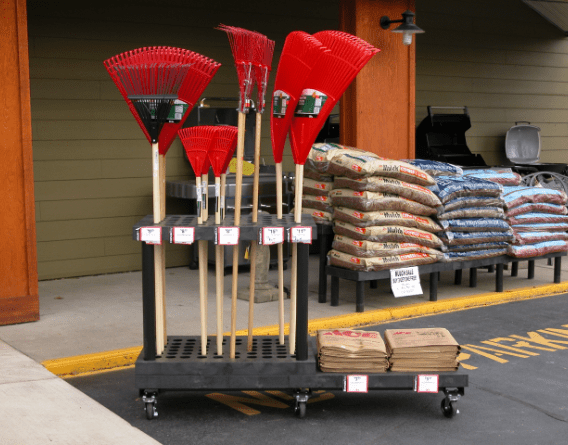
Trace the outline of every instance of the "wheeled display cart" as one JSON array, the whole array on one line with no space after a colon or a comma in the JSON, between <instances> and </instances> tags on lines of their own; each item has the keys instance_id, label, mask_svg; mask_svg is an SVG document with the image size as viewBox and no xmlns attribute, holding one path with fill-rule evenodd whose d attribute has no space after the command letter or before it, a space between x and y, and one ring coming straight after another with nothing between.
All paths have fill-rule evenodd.
<instances>
[{"instance_id":1,"label":"wheeled display cart","mask_svg":"<svg viewBox=\"0 0 568 445\"><path fill-rule=\"evenodd\" d=\"M252 351L247 351L247 337L237 337L235 359L230 359L228 351L220 357L216 353L214 336L209 336L206 356L201 354L199 336L168 336L165 351L161 356L156 355L156 317L154 287L154 245L147 242L142 242L143 316L143 349L135 364L135 384L142 397L147 418L151 419L157 416L156 403L159 392L184 390L207 391L227 390L236 391L249 389L262 390L288 390L295 394L295 412L300 418L306 415L306 405L313 390L343 390L350 376L339 373L325 373L318 370L315 338L308 337L308 274L309 244L298 242L296 341L296 354L290 354L288 344L280 345L277 336L254 337ZM159 225L153 224L151 216L147 216L134 226L133 235L135 240L140 241L140 230L147 227L161 227L161 242L171 242L174 227L194 227L195 240L215 241L216 233L219 227L232 227L231 216L227 217L221 226L213 224L212 218L205 224L198 226L196 216L172 215L166 217ZM240 240L246 241L257 240L262 229L268 227L282 227L287 231L294 227L310 227L313 238L317 237L317 231L312 217L304 214L300 224L294 223L293 215L289 214L279 221L275 215L259 215L258 223L252 224L249 216L243 217L240 226ZM437 391L445 393L441 403L443 415L451 418L456 411L454 405L464 393L464 389L468 384L468 376L457 372L437 373ZM366 374L367 390L415 390L419 375L412 373L388 373ZM223 343L230 342L227 335Z\"/></svg>"}]
</instances>

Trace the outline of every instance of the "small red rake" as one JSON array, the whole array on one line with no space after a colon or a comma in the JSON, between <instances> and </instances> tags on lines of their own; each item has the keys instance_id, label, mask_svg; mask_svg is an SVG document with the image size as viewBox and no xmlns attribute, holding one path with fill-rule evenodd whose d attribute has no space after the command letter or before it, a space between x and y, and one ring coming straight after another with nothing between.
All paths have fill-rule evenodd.
<instances>
[{"instance_id":1,"label":"small red rake","mask_svg":"<svg viewBox=\"0 0 568 445\"><path fill-rule=\"evenodd\" d=\"M221 210L220 206L221 188L221 177L224 173L232 156L236 146L238 130L235 126L218 126L216 135L210 148L208 155L215 177L215 225L221 224ZM215 245L216 265L216 294L217 316L217 355L223 355L223 350L222 344L223 340L223 306L224 284L224 247L221 245Z\"/></svg>"},{"instance_id":2,"label":"small red rake","mask_svg":"<svg viewBox=\"0 0 568 445\"><path fill-rule=\"evenodd\" d=\"M208 161L208 153L218 132L218 126L198 126L196 127L189 127L179 131L179 135L190 163L194 171L196 178L196 192L198 199L198 224L207 223L203 219L200 208L201 208L202 188L200 175L203 170L204 166ZM207 353L207 293L207 241L198 240L199 258L199 275L201 326L201 355L205 356Z\"/></svg>"},{"instance_id":3,"label":"small red rake","mask_svg":"<svg viewBox=\"0 0 568 445\"><path fill-rule=\"evenodd\" d=\"M301 223L302 206L303 172L305 161L318 134L330 113L344 92L359 72L378 50L360 38L340 31L323 31L313 35L330 51L325 51L314 66L304 84L302 93L292 121L290 135L293 156L296 167L295 192L295 223ZM295 347L296 289L297 281L297 245L293 244L292 249L290 319L290 352L294 353Z\"/></svg>"},{"instance_id":4,"label":"small red rake","mask_svg":"<svg viewBox=\"0 0 568 445\"><path fill-rule=\"evenodd\" d=\"M117 55L104 61L104 65L152 147L153 185L153 211L154 223L158 223L165 218L165 156L176 135L177 131L183 124L195 102L218 69L220 64L199 54L184 49L160 46L140 48ZM165 250L163 244L154 247L156 311L156 340L158 356L163 352L166 339L165 298ZM178 105L180 110L175 110Z\"/></svg>"},{"instance_id":5,"label":"small red rake","mask_svg":"<svg viewBox=\"0 0 568 445\"><path fill-rule=\"evenodd\" d=\"M282 185L283 181L282 168L282 160L285 143L294 112L305 82L312 68L322 54L324 49L319 41L307 33L300 31L295 31L287 35L281 55L277 70L272 101L272 111L270 116L272 148L276 171L277 203L277 218L282 220ZM284 286L283 263L283 244L278 244L278 278L279 300L279 343L284 345Z\"/></svg>"}]
</instances>

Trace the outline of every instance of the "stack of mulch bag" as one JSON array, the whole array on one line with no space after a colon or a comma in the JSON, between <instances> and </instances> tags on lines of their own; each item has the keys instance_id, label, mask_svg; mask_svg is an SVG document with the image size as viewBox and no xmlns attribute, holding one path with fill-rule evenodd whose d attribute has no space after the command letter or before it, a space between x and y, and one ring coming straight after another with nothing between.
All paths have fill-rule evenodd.
<instances>
[{"instance_id":1,"label":"stack of mulch bag","mask_svg":"<svg viewBox=\"0 0 568 445\"><path fill-rule=\"evenodd\" d=\"M325 372L358 373L384 373L390 367L385 344L379 332L356 330L340 329L338 330L319 330L317 337L318 359L320 369Z\"/></svg>"},{"instance_id":2,"label":"stack of mulch bag","mask_svg":"<svg viewBox=\"0 0 568 445\"><path fill-rule=\"evenodd\" d=\"M397 372L432 372L455 371L459 368L458 356L460 351L460 346L448 330L444 328L421 328L419 329L392 329L386 330L384 336L390 364L390 371Z\"/></svg>"},{"instance_id":3,"label":"stack of mulch bag","mask_svg":"<svg viewBox=\"0 0 568 445\"><path fill-rule=\"evenodd\" d=\"M509 247L508 254L513 257L524 258L539 256L550 253L568 250L568 212L566 207L567 197L564 191L549 188L513 186L514 187L505 187L503 195L506 208L506 216L514 232L514 240Z\"/></svg>"},{"instance_id":4,"label":"stack of mulch bag","mask_svg":"<svg viewBox=\"0 0 568 445\"><path fill-rule=\"evenodd\" d=\"M374 271L434 263L442 257L442 241L434 234L442 229L431 217L437 213L437 209L441 204L439 198L427 187L435 185L435 181L430 175L406 162L387 159L368 153L363 154L341 152L331 159L327 171L334 175L334 187L330 194L333 211L335 238L329 256L331 265L364 271Z\"/></svg>"},{"instance_id":5,"label":"stack of mulch bag","mask_svg":"<svg viewBox=\"0 0 568 445\"><path fill-rule=\"evenodd\" d=\"M302 197L302 213L311 215L317 224L325 224L330 225L332 222L332 210L330 197L330 193L333 188L333 175L327 173L330 161L333 157L343 153L359 154L366 153L362 150L333 143L316 143L312 147L305 164Z\"/></svg>"},{"instance_id":6,"label":"stack of mulch bag","mask_svg":"<svg viewBox=\"0 0 568 445\"><path fill-rule=\"evenodd\" d=\"M483 179L473 176L465 175L461 168L452 165L434 161L417 160L409 162L419 166L436 177L436 187L434 191L442 203L437 216L440 224L443 229L438 235L445 245L446 252L442 261L464 261L501 256L507 253L508 244L513 238L513 233L509 224L505 219L502 196L503 187L499 182Z\"/></svg>"}]
</instances>

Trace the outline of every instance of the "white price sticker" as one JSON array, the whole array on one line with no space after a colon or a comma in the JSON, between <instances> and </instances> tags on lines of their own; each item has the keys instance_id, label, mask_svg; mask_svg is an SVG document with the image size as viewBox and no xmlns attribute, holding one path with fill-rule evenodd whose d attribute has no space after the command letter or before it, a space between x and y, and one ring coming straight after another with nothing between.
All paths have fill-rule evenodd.
<instances>
[{"instance_id":1,"label":"white price sticker","mask_svg":"<svg viewBox=\"0 0 568 445\"><path fill-rule=\"evenodd\" d=\"M284 242L284 227L264 227L262 230L262 245L270 245L279 244Z\"/></svg>"},{"instance_id":2,"label":"white price sticker","mask_svg":"<svg viewBox=\"0 0 568 445\"><path fill-rule=\"evenodd\" d=\"M299 243L312 244L312 227L303 227L299 226L290 228L290 242L295 243Z\"/></svg>"},{"instance_id":3,"label":"white price sticker","mask_svg":"<svg viewBox=\"0 0 568 445\"><path fill-rule=\"evenodd\" d=\"M439 393L439 375L417 375L415 379L415 391L421 393Z\"/></svg>"},{"instance_id":4,"label":"white price sticker","mask_svg":"<svg viewBox=\"0 0 568 445\"><path fill-rule=\"evenodd\" d=\"M391 277L391 288L395 297L403 297L424 294L421 287L419 271L417 266L410 267L395 269L391 269L390 273Z\"/></svg>"},{"instance_id":5,"label":"white price sticker","mask_svg":"<svg viewBox=\"0 0 568 445\"><path fill-rule=\"evenodd\" d=\"M238 245L239 241L240 233L240 227L219 227L217 233L217 245Z\"/></svg>"},{"instance_id":6,"label":"white price sticker","mask_svg":"<svg viewBox=\"0 0 568 445\"><path fill-rule=\"evenodd\" d=\"M368 393L368 375L348 375L345 379L345 392Z\"/></svg>"},{"instance_id":7,"label":"white price sticker","mask_svg":"<svg viewBox=\"0 0 568 445\"><path fill-rule=\"evenodd\" d=\"M151 227L140 227L140 241L146 242L148 244L162 245L162 227L156 226Z\"/></svg>"},{"instance_id":8,"label":"white price sticker","mask_svg":"<svg viewBox=\"0 0 568 445\"><path fill-rule=\"evenodd\" d=\"M174 227L172 231L172 240L171 240L173 244L193 244L195 239L195 228L191 227Z\"/></svg>"}]
</instances>

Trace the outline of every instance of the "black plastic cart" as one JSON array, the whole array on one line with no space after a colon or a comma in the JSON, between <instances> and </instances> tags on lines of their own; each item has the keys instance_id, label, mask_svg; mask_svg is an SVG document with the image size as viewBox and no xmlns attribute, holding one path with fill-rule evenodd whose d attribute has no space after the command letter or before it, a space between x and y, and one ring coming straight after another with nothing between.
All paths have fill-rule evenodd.
<instances>
[{"instance_id":1,"label":"black plastic cart","mask_svg":"<svg viewBox=\"0 0 568 445\"><path fill-rule=\"evenodd\" d=\"M156 405L158 394L164 391L197 390L201 391L232 390L288 390L293 392L295 397L295 412L300 418L306 415L306 405L313 390L343 390L347 379L351 376L338 373L325 373L318 370L315 339L308 336L308 270L309 244L298 243L298 272L296 334L296 354L289 354L288 344L280 345L276 336L261 336L254 338L252 351L247 351L247 337L237 337L235 358L231 359L228 353L222 356L216 356L214 335L208 338L207 355L200 355L200 338L195 336L168 336L165 352L160 356L156 355L156 329L154 284L153 245L142 241L143 317L144 347L135 365L135 384L141 395L148 420L157 416ZM252 224L249 216L244 218L240 228L240 240L258 240L258 235L263 227L282 227L289 229L294 226L311 226L313 238L317 237L317 231L312 216L303 215L301 224L293 223L293 215L289 214L279 221L274 215L259 215L258 223ZM457 372L436 373L438 381L437 390L443 392L442 411L446 417L452 417L456 411L454 405L464 393L464 389L468 384L468 376ZM173 227L195 227L195 240L214 241L217 227L211 217L206 224L197 226L195 216L174 215L168 216L160 224L163 242L170 242ZM415 390L419 374L386 372L366 375L368 390ZM134 225L133 236L138 242L141 227L155 226L150 215ZM231 219L227 217L222 227L232 226ZM228 343L229 336L223 341Z\"/></svg>"}]
</instances>

